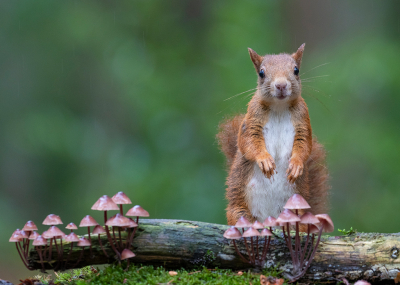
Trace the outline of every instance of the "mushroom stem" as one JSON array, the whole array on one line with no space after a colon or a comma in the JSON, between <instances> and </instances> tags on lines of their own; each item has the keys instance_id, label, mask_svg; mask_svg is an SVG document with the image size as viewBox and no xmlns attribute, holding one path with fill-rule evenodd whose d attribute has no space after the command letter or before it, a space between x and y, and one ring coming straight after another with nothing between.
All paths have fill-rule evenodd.
<instances>
[{"instance_id":1,"label":"mushroom stem","mask_svg":"<svg viewBox=\"0 0 400 285\"><path fill-rule=\"evenodd\" d=\"M253 265L255 265L255 260L256 262L255 258L255 254L254 247L253 237L250 237L251 241L251 252Z\"/></svg>"},{"instance_id":2,"label":"mushroom stem","mask_svg":"<svg viewBox=\"0 0 400 285\"><path fill-rule=\"evenodd\" d=\"M71 242L70 250L65 263L65 268L67 268L67 265L72 253L73 246L73 242Z\"/></svg>"},{"instance_id":3,"label":"mushroom stem","mask_svg":"<svg viewBox=\"0 0 400 285\"><path fill-rule=\"evenodd\" d=\"M113 243L115 243L115 247L119 250L117 251L120 251L119 245L116 238L115 232L115 228L116 227L112 226L113 239Z\"/></svg>"},{"instance_id":4,"label":"mushroom stem","mask_svg":"<svg viewBox=\"0 0 400 285\"><path fill-rule=\"evenodd\" d=\"M292 260L292 264L294 268L296 266L295 259L293 251L291 237L290 233L290 229L289 222L286 223L287 227L286 225L287 231L288 241L287 245L290 251L291 256Z\"/></svg>"},{"instance_id":5,"label":"mushroom stem","mask_svg":"<svg viewBox=\"0 0 400 285\"><path fill-rule=\"evenodd\" d=\"M244 257L240 252L238 248L234 239L232 240L233 242L233 244L235 248L235 250L243 261L246 263L249 263L249 261L244 258Z\"/></svg>"},{"instance_id":6,"label":"mushroom stem","mask_svg":"<svg viewBox=\"0 0 400 285\"><path fill-rule=\"evenodd\" d=\"M121 227L118 227L119 241L119 246L121 252L123 249L123 245L121 235Z\"/></svg>"},{"instance_id":7,"label":"mushroom stem","mask_svg":"<svg viewBox=\"0 0 400 285\"><path fill-rule=\"evenodd\" d=\"M22 247L19 242L16 242L16 247L21 259L23 262L26 268L30 270L33 270L33 268L28 266L28 264L26 258L24 258L22 253L20 252L23 250Z\"/></svg>"},{"instance_id":8,"label":"mushroom stem","mask_svg":"<svg viewBox=\"0 0 400 285\"><path fill-rule=\"evenodd\" d=\"M44 273L45 271L44 263L43 262L42 247L43 246L35 246L35 248L38 253L40 260L40 262L42 266L42 271L40 272Z\"/></svg>"},{"instance_id":9,"label":"mushroom stem","mask_svg":"<svg viewBox=\"0 0 400 285\"><path fill-rule=\"evenodd\" d=\"M79 263L83 256L84 251L84 247L83 245L80 256L77 262L72 268L75 268Z\"/></svg>"},{"instance_id":10,"label":"mushroom stem","mask_svg":"<svg viewBox=\"0 0 400 285\"><path fill-rule=\"evenodd\" d=\"M98 240L102 250L105 256L108 258L108 256L106 252L104 247L103 246L101 241L100 234L98 234Z\"/></svg>"},{"instance_id":11,"label":"mushroom stem","mask_svg":"<svg viewBox=\"0 0 400 285\"><path fill-rule=\"evenodd\" d=\"M48 253L49 251L48 257L48 261L51 261L52 251L52 244L53 238L50 238L50 243Z\"/></svg>"},{"instance_id":12,"label":"mushroom stem","mask_svg":"<svg viewBox=\"0 0 400 285\"><path fill-rule=\"evenodd\" d=\"M53 269L56 270L57 270L60 264L61 258L60 248L58 247L57 242L57 238L55 235L54 239L54 243L56 248L57 254L58 255L57 258L57 263L55 268Z\"/></svg>"},{"instance_id":13,"label":"mushroom stem","mask_svg":"<svg viewBox=\"0 0 400 285\"><path fill-rule=\"evenodd\" d=\"M126 241L125 248L129 249L130 248L129 244L131 235L131 228L128 228L128 233Z\"/></svg>"},{"instance_id":14,"label":"mushroom stem","mask_svg":"<svg viewBox=\"0 0 400 285\"><path fill-rule=\"evenodd\" d=\"M313 249L310 257L307 261L307 264L303 270L291 278L290 282L294 282L295 281L304 275L307 270L309 267L315 255L317 247L318 247L322 233L323 229L323 224L320 229L317 241Z\"/></svg>"},{"instance_id":15,"label":"mushroom stem","mask_svg":"<svg viewBox=\"0 0 400 285\"><path fill-rule=\"evenodd\" d=\"M259 259L259 246L258 242L259 244L259 239L257 235L256 240L256 247L255 258L258 259Z\"/></svg>"},{"instance_id":16,"label":"mushroom stem","mask_svg":"<svg viewBox=\"0 0 400 285\"><path fill-rule=\"evenodd\" d=\"M117 255L119 259L121 256L117 249L116 249L112 240L111 235L109 229L108 225L107 227L106 225L105 228L108 240L112 248ZM107 221L107 211L104 211L104 223L108 222Z\"/></svg>"},{"instance_id":17,"label":"mushroom stem","mask_svg":"<svg viewBox=\"0 0 400 285\"><path fill-rule=\"evenodd\" d=\"M129 247L128 245L127 249L130 249L131 245L132 247L133 239L134 238L137 228L138 227L135 227L129 239Z\"/></svg>"},{"instance_id":18,"label":"mushroom stem","mask_svg":"<svg viewBox=\"0 0 400 285\"><path fill-rule=\"evenodd\" d=\"M120 214L123 215L123 205L122 204L118 205L120 206Z\"/></svg>"},{"instance_id":19,"label":"mushroom stem","mask_svg":"<svg viewBox=\"0 0 400 285\"><path fill-rule=\"evenodd\" d=\"M300 267L302 268L304 265L305 259L305 255L307 251L309 239L310 233L310 224L308 224L307 227L307 236L305 244L301 255L300 262Z\"/></svg>"},{"instance_id":20,"label":"mushroom stem","mask_svg":"<svg viewBox=\"0 0 400 285\"><path fill-rule=\"evenodd\" d=\"M267 237L265 237L264 249L263 252L262 257L262 261L265 260L269 247L271 238L269 235L268 240L267 242Z\"/></svg>"},{"instance_id":21,"label":"mushroom stem","mask_svg":"<svg viewBox=\"0 0 400 285\"><path fill-rule=\"evenodd\" d=\"M91 241L90 231L90 227L88 227L88 236L90 244L90 257L93 258L92 250Z\"/></svg>"}]
</instances>

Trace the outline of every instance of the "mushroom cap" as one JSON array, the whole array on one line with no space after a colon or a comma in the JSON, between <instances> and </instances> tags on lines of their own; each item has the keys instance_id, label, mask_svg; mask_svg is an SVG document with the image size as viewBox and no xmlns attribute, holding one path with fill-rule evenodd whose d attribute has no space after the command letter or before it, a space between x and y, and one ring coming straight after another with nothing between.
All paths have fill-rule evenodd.
<instances>
[{"instance_id":1,"label":"mushroom cap","mask_svg":"<svg viewBox=\"0 0 400 285\"><path fill-rule=\"evenodd\" d=\"M89 227L99 225L95 219L89 215L86 215L81 221L79 227Z\"/></svg>"},{"instance_id":2,"label":"mushroom cap","mask_svg":"<svg viewBox=\"0 0 400 285\"><path fill-rule=\"evenodd\" d=\"M310 234L318 234L319 232L319 228L315 225L310 225Z\"/></svg>"},{"instance_id":3,"label":"mushroom cap","mask_svg":"<svg viewBox=\"0 0 400 285\"><path fill-rule=\"evenodd\" d=\"M137 205L132 208L126 213L126 216L132 216L145 217L149 217L149 213L145 210L139 205Z\"/></svg>"},{"instance_id":4,"label":"mushroom cap","mask_svg":"<svg viewBox=\"0 0 400 285\"><path fill-rule=\"evenodd\" d=\"M115 194L112 198L112 200L115 202L113 203L120 204L132 204L131 200L130 200L126 194L122 192L119 192Z\"/></svg>"},{"instance_id":5,"label":"mushroom cap","mask_svg":"<svg viewBox=\"0 0 400 285\"><path fill-rule=\"evenodd\" d=\"M128 249L124 249L121 254L121 260L124 260L135 256L135 255L132 251Z\"/></svg>"},{"instance_id":6,"label":"mushroom cap","mask_svg":"<svg viewBox=\"0 0 400 285\"><path fill-rule=\"evenodd\" d=\"M252 226L252 224L243 216L241 216L238 220L235 225L235 227L240 228L248 228Z\"/></svg>"},{"instance_id":7,"label":"mushroom cap","mask_svg":"<svg viewBox=\"0 0 400 285\"><path fill-rule=\"evenodd\" d=\"M92 207L91 209L94 210L104 211L115 210L119 210L119 209L118 205L114 203L114 202L109 196L105 195L101 196Z\"/></svg>"},{"instance_id":8,"label":"mushroom cap","mask_svg":"<svg viewBox=\"0 0 400 285\"><path fill-rule=\"evenodd\" d=\"M223 236L228 239L240 239L242 236L240 232L235 226L231 226L230 228L226 230Z\"/></svg>"},{"instance_id":9,"label":"mushroom cap","mask_svg":"<svg viewBox=\"0 0 400 285\"><path fill-rule=\"evenodd\" d=\"M77 244L77 246L82 246L82 247L86 246L90 246L91 244L89 240L83 237L79 238L79 240Z\"/></svg>"},{"instance_id":10,"label":"mushroom cap","mask_svg":"<svg viewBox=\"0 0 400 285\"><path fill-rule=\"evenodd\" d=\"M69 223L66 227L66 229L69 229L74 230L79 228L73 223Z\"/></svg>"},{"instance_id":11,"label":"mushroom cap","mask_svg":"<svg viewBox=\"0 0 400 285\"><path fill-rule=\"evenodd\" d=\"M36 225L35 225L33 221L28 221L25 225L22 230L27 231L37 231L38 229Z\"/></svg>"},{"instance_id":12,"label":"mushroom cap","mask_svg":"<svg viewBox=\"0 0 400 285\"><path fill-rule=\"evenodd\" d=\"M104 226L98 225L93 229L92 235L93 234L97 234L106 233L106 230L102 227Z\"/></svg>"},{"instance_id":13,"label":"mushroom cap","mask_svg":"<svg viewBox=\"0 0 400 285\"><path fill-rule=\"evenodd\" d=\"M311 208L305 199L299 194L294 194L293 196L289 198L287 202L283 208L286 209L307 209Z\"/></svg>"},{"instance_id":14,"label":"mushroom cap","mask_svg":"<svg viewBox=\"0 0 400 285\"><path fill-rule=\"evenodd\" d=\"M65 236L64 239L67 242L77 242L79 241L79 237L73 232L71 232L71 233Z\"/></svg>"},{"instance_id":15,"label":"mushroom cap","mask_svg":"<svg viewBox=\"0 0 400 285\"><path fill-rule=\"evenodd\" d=\"M271 216L270 216L266 218L263 223L264 227L273 227L278 226L280 225L276 222L276 218L275 218Z\"/></svg>"},{"instance_id":16,"label":"mushroom cap","mask_svg":"<svg viewBox=\"0 0 400 285\"><path fill-rule=\"evenodd\" d=\"M59 228L55 226L51 226L47 231L43 232L42 236L47 239L55 237L60 237L64 238L65 234Z\"/></svg>"},{"instance_id":17,"label":"mushroom cap","mask_svg":"<svg viewBox=\"0 0 400 285\"><path fill-rule=\"evenodd\" d=\"M15 238L24 239L24 238L28 238L28 234L23 230L17 229L13 232L12 236L16 235L15 236Z\"/></svg>"},{"instance_id":18,"label":"mushroom cap","mask_svg":"<svg viewBox=\"0 0 400 285\"><path fill-rule=\"evenodd\" d=\"M252 225L251 227L258 230L259 229L264 229L264 225L258 221L255 221Z\"/></svg>"},{"instance_id":19,"label":"mushroom cap","mask_svg":"<svg viewBox=\"0 0 400 285\"><path fill-rule=\"evenodd\" d=\"M18 228L17 230L13 232L12 236L10 237L9 242L19 242L23 240L23 236L22 238L20 231L21 232Z\"/></svg>"},{"instance_id":20,"label":"mushroom cap","mask_svg":"<svg viewBox=\"0 0 400 285\"><path fill-rule=\"evenodd\" d=\"M276 220L277 223L279 223L279 225L283 226L287 223L289 223L300 222L300 218L290 210L285 208Z\"/></svg>"},{"instance_id":21,"label":"mushroom cap","mask_svg":"<svg viewBox=\"0 0 400 285\"><path fill-rule=\"evenodd\" d=\"M319 220L319 224L316 225L319 227L322 225L323 225L323 232L328 232L326 233L333 232L334 230L334 226L333 222L328 214L319 214L314 216Z\"/></svg>"},{"instance_id":22,"label":"mushroom cap","mask_svg":"<svg viewBox=\"0 0 400 285\"><path fill-rule=\"evenodd\" d=\"M319 223L319 222L318 218L313 215L312 213L308 212L304 213L300 218L301 219L300 223L303 224L315 224Z\"/></svg>"},{"instance_id":23,"label":"mushroom cap","mask_svg":"<svg viewBox=\"0 0 400 285\"><path fill-rule=\"evenodd\" d=\"M35 246L42 246L47 244L47 239L45 238L41 235L40 235L33 241L32 245Z\"/></svg>"},{"instance_id":24,"label":"mushroom cap","mask_svg":"<svg viewBox=\"0 0 400 285\"><path fill-rule=\"evenodd\" d=\"M40 234L35 231L32 231L32 232L29 237L29 240L35 240L39 235Z\"/></svg>"},{"instance_id":25,"label":"mushroom cap","mask_svg":"<svg viewBox=\"0 0 400 285\"><path fill-rule=\"evenodd\" d=\"M51 214L47 216L43 222L44 225L52 225L63 224L59 216L54 214Z\"/></svg>"},{"instance_id":26,"label":"mushroom cap","mask_svg":"<svg viewBox=\"0 0 400 285\"><path fill-rule=\"evenodd\" d=\"M107 220L106 225L109 226L126 227L130 225L130 220L126 217L125 217L119 213L117 213L117 214L113 216L109 219Z\"/></svg>"},{"instance_id":27,"label":"mushroom cap","mask_svg":"<svg viewBox=\"0 0 400 285\"><path fill-rule=\"evenodd\" d=\"M260 236L272 236L273 235L271 231L265 228L261 231Z\"/></svg>"},{"instance_id":28,"label":"mushroom cap","mask_svg":"<svg viewBox=\"0 0 400 285\"><path fill-rule=\"evenodd\" d=\"M259 231L251 227L248 228L250 229L248 229L243 233L242 237L249 237L260 236L260 235Z\"/></svg>"}]
</instances>

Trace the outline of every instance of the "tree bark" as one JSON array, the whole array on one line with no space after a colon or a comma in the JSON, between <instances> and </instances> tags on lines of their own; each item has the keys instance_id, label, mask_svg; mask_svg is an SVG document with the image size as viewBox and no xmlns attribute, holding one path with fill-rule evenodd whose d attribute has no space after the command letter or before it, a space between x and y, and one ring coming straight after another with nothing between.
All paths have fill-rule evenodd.
<instances>
[{"instance_id":1,"label":"tree bark","mask_svg":"<svg viewBox=\"0 0 400 285\"><path fill-rule=\"evenodd\" d=\"M169 268L182 268L189 269L204 266L211 268L215 267L238 270L250 268L236 253L233 245L230 240L224 239L223 234L228 226L201 222L178 220L163 220L141 219L131 250L137 255L129 260L133 263L147 265L162 266ZM350 280L363 279L373 281L380 281L394 279L400 271L400 233L391 234L369 233L358 233L348 236L324 236L321 241L315 258L306 274L302 279L306 281L334 281L344 277ZM105 256L99 245L97 236L92 236L92 245L93 256L90 256L89 248L85 247L82 259L76 267L91 265L111 263L116 260L115 254L111 248L105 234L100 236L109 258ZM281 270L289 272L291 267L291 258L280 231L277 231L279 237L273 237L267 257L267 266L276 266ZM29 256L29 265L37 269L41 269L39 256L35 250L31 250ZM81 254L81 249L75 245L67 268L75 265ZM57 261L57 254L54 248L52 255L53 261L45 263L45 268L50 269L55 268ZM237 242L241 253L247 258L246 250L242 239ZM64 261L66 260L70 248L69 244L64 243ZM122 237L126 238L126 232L122 232Z\"/></svg>"}]
</instances>

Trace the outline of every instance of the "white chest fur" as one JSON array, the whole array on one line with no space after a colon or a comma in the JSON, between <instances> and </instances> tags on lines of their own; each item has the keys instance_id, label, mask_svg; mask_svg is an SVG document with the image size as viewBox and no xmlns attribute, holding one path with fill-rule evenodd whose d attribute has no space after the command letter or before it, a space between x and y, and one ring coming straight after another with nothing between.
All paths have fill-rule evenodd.
<instances>
[{"instance_id":1,"label":"white chest fur","mask_svg":"<svg viewBox=\"0 0 400 285\"><path fill-rule=\"evenodd\" d=\"M257 163L254 163L254 173L247 186L246 193L246 198L252 215L262 222L269 216L277 218L286 202L294 193L294 186L287 181L286 175L286 171L288 167L292 151L295 133L294 127L291 121L291 114L287 108L282 110L271 111L269 115L269 119L263 129L263 134L267 151L275 160L277 174L274 174L271 179L266 178L260 169Z\"/></svg>"}]
</instances>

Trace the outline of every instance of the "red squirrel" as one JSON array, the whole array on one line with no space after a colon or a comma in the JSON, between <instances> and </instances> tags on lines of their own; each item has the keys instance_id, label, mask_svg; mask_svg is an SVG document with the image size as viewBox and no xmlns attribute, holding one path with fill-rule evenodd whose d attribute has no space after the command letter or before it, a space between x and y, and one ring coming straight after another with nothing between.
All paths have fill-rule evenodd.
<instances>
[{"instance_id":1,"label":"red squirrel","mask_svg":"<svg viewBox=\"0 0 400 285\"><path fill-rule=\"evenodd\" d=\"M242 215L252 222L257 220L263 222L269 215L277 218L286 202L293 194L298 193L302 195L311 206L310 211L314 214L325 213L327 209L328 183L328 173L325 164L325 152L322 145L313 137L307 105L301 95L301 82L299 74L305 43L292 55L285 53L261 56L249 48L249 54L258 75L258 83L256 91L248 105L247 114L234 117L220 124L220 131L217 136L221 149L225 153L229 170L227 181L226 197L228 201L227 212L228 225L234 225Z\"/></svg>"}]
</instances>

